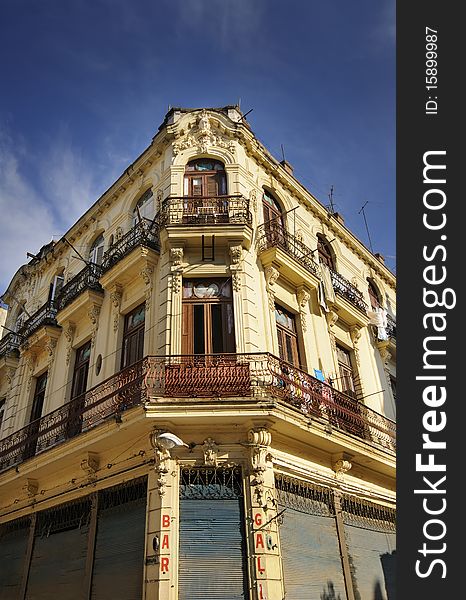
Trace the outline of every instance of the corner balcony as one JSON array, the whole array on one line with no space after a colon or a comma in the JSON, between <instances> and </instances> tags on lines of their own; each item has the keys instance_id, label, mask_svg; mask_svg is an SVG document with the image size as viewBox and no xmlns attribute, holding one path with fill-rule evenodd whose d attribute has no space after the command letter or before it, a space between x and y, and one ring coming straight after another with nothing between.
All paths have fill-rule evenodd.
<instances>
[{"instance_id":1,"label":"corner balcony","mask_svg":"<svg viewBox=\"0 0 466 600\"><path fill-rule=\"evenodd\" d=\"M102 271L100 283L105 289L111 289L116 285L125 285L131 282L144 269L157 263L160 251L159 223L155 222L150 224L143 220L135 225L125 234L114 242L104 254L101 267Z\"/></svg>"},{"instance_id":2,"label":"corner balcony","mask_svg":"<svg viewBox=\"0 0 466 600\"><path fill-rule=\"evenodd\" d=\"M321 436L335 445L345 446L344 438L335 439L332 433L337 432L366 443L377 449L395 451L395 423L323 382L267 353L256 354L227 354L184 356L150 356L119 372L75 399L0 441L0 471L5 470L68 440L94 428L110 419L120 422L122 413L135 406L144 406L147 416L161 417L163 409L168 407L170 414L179 407L184 415L207 405L209 412L226 403L235 405L235 414L247 414L247 410L271 410L277 406L307 420L306 431L312 431L313 424L321 429Z\"/></svg>"},{"instance_id":3,"label":"corner balcony","mask_svg":"<svg viewBox=\"0 0 466 600\"><path fill-rule=\"evenodd\" d=\"M303 242L291 234L281 225L271 223L260 225L257 230L258 251L262 264L266 267L273 263L278 266L280 273L284 275L287 279L296 285L306 285L311 288L317 288L320 280L320 270L319 266L313 259L313 251Z\"/></svg>"},{"instance_id":4,"label":"corner balcony","mask_svg":"<svg viewBox=\"0 0 466 600\"><path fill-rule=\"evenodd\" d=\"M175 246L177 242L182 241L196 246L200 245L202 236L210 239L214 236L217 243L222 241L225 245L229 239L249 249L251 243L252 233L252 217L249 206L249 200L240 195L227 195L223 196L197 196L169 197L163 201L160 213L160 226L164 236Z\"/></svg>"}]
</instances>

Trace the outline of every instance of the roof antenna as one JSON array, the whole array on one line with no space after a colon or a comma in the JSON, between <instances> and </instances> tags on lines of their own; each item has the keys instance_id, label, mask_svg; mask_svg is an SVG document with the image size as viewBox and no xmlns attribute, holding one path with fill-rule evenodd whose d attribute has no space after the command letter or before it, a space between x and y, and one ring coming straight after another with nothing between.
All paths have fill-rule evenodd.
<instances>
[{"instance_id":1,"label":"roof antenna","mask_svg":"<svg viewBox=\"0 0 466 600\"><path fill-rule=\"evenodd\" d=\"M253 109L251 109L241 117L237 123L241 122L245 117L253 111Z\"/></svg>"},{"instance_id":2,"label":"roof antenna","mask_svg":"<svg viewBox=\"0 0 466 600\"><path fill-rule=\"evenodd\" d=\"M285 158L284 147L282 143L281 145L282 161L283 162L285 162L286 159Z\"/></svg>"},{"instance_id":3,"label":"roof antenna","mask_svg":"<svg viewBox=\"0 0 466 600\"><path fill-rule=\"evenodd\" d=\"M372 253L373 253L373 250L370 236L366 218L364 209L366 205L367 205L369 201L366 201L358 213L359 215L362 212L365 224L367 234L369 242L369 246Z\"/></svg>"},{"instance_id":4,"label":"roof antenna","mask_svg":"<svg viewBox=\"0 0 466 600\"><path fill-rule=\"evenodd\" d=\"M331 214L335 214L335 209L333 201L333 192L334 188L333 185L331 185L330 192L328 195L329 199L329 205Z\"/></svg>"}]
</instances>

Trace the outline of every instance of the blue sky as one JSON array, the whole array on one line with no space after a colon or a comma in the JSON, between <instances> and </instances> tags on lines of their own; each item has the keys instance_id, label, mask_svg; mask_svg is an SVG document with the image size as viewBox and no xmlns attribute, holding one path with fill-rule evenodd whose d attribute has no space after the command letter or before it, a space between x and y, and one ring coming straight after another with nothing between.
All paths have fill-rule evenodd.
<instances>
[{"instance_id":1,"label":"blue sky","mask_svg":"<svg viewBox=\"0 0 466 600\"><path fill-rule=\"evenodd\" d=\"M0 109L0 293L4 291L17 268L27 261L26 252L35 252L45 243L64 234L75 221L149 144L170 106L199 107L240 103L254 132L276 158L281 159L281 146L298 179L325 205L332 185L335 208L344 216L346 225L369 247L385 256L387 267L395 269L395 0L316 1L312 0L60 0L3 0L0 27L0 54L2 58ZM370 239L360 210L364 204Z\"/></svg>"}]
</instances>

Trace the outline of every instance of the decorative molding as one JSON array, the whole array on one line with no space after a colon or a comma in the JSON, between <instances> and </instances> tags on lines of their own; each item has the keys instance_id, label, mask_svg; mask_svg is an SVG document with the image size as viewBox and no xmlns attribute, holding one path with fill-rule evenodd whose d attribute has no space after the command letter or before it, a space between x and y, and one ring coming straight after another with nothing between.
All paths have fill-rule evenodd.
<instances>
[{"instance_id":1,"label":"decorative molding","mask_svg":"<svg viewBox=\"0 0 466 600\"><path fill-rule=\"evenodd\" d=\"M243 249L241 245L236 245L234 246L230 246L229 251L230 251L231 263L229 269L232 275L232 284L234 291L239 292L241 291L241 279L242 265Z\"/></svg>"},{"instance_id":2,"label":"decorative molding","mask_svg":"<svg viewBox=\"0 0 466 600\"><path fill-rule=\"evenodd\" d=\"M336 478L340 479L352 468L352 464L353 456L347 453L343 452L332 456L332 469L335 473Z\"/></svg>"},{"instance_id":3,"label":"decorative molding","mask_svg":"<svg viewBox=\"0 0 466 600\"><path fill-rule=\"evenodd\" d=\"M280 274L278 270L274 266L270 265L265 268L266 287L268 296L269 306L270 310L273 311L275 310L275 290L274 286Z\"/></svg>"},{"instance_id":4,"label":"decorative molding","mask_svg":"<svg viewBox=\"0 0 466 600\"><path fill-rule=\"evenodd\" d=\"M162 498L166 492L165 487L167 483L166 476L169 471L169 462L171 459L170 451L157 444L156 439L159 434L163 432L163 430L154 429L150 434L149 437L151 445L154 451L154 470L157 475L157 488L159 496Z\"/></svg>"},{"instance_id":5,"label":"decorative molding","mask_svg":"<svg viewBox=\"0 0 466 600\"><path fill-rule=\"evenodd\" d=\"M115 333L118 330L120 318L120 310L123 293L121 285L116 284L114 289L111 293L110 296L112 302L113 308L113 329Z\"/></svg>"},{"instance_id":6,"label":"decorative molding","mask_svg":"<svg viewBox=\"0 0 466 600\"><path fill-rule=\"evenodd\" d=\"M307 309L308 305L311 295L309 290L302 285L297 291L296 296L297 296L298 304L300 308L300 319L303 332L307 332L307 319L306 321L307 313Z\"/></svg>"},{"instance_id":7,"label":"decorative molding","mask_svg":"<svg viewBox=\"0 0 466 600\"><path fill-rule=\"evenodd\" d=\"M353 343L354 349L354 354L358 368L361 364L360 355L358 344L362 334L361 327L357 325L353 325L349 330L350 336Z\"/></svg>"},{"instance_id":8,"label":"decorative molding","mask_svg":"<svg viewBox=\"0 0 466 600\"><path fill-rule=\"evenodd\" d=\"M182 268L184 253L184 247L175 247L170 249L171 271L171 282L172 290L173 294L177 294L181 291L183 267Z\"/></svg>"},{"instance_id":9,"label":"decorative molding","mask_svg":"<svg viewBox=\"0 0 466 600\"><path fill-rule=\"evenodd\" d=\"M57 339L52 337L48 336L45 341L44 348L48 356L48 362L50 368L54 362L56 350L57 344Z\"/></svg>"},{"instance_id":10,"label":"decorative molding","mask_svg":"<svg viewBox=\"0 0 466 600\"><path fill-rule=\"evenodd\" d=\"M100 305L96 304L97 303L92 303L88 309L87 313L92 325L91 345L94 346L95 342L96 335L99 325L99 318L101 309Z\"/></svg>"},{"instance_id":11,"label":"decorative molding","mask_svg":"<svg viewBox=\"0 0 466 600\"><path fill-rule=\"evenodd\" d=\"M272 440L271 434L266 427L260 427L249 430L248 435L248 442L250 450L250 467L253 478L250 484L255 487L254 491L258 503L262 505L262 500L264 492L264 474L268 467L268 461L270 458L269 447Z\"/></svg>"},{"instance_id":12,"label":"decorative molding","mask_svg":"<svg viewBox=\"0 0 466 600\"><path fill-rule=\"evenodd\" d=\"M24 484L21 489L24 494L29 498L30 498L34 497L37 493L39 489L39 484L37 480L35 479L27 478Z\"/></svg>"},{"instance_id":13,"label":"decorative molding","mask_svg":"<svg viewBox=\"0 0 466 600\"><path fill-rule=\"evenodd\" d=\"M146 287L145 292L145 309L147 313L150 309L150 302L152 291L152 285L154 268L150 264L146 264L143 268L139 273L142 278L144 282Z\"/></svg>"},{"instance_id":14,"label":"decorative molding","mask_svg":"<svg viewBox=\"0 0 466 600\"><path fill-rule=\"evenodd\" d=\"M87 452L85 456L81 461L80 466L82 470L86 473L89 481L95 481L97 477L97 473L99 469L100 464L99 455L93 452Z\"/></svg>"},{"instance_id":15,"label":"decorative molding","mask_svg":"<svg viewBox=\"0 0 466 600\"><path fill-rule=\"evenodd\" d=\"M66 365L69 365L71 356L72 348L73 341L76 328L74 323L68 322L65 326L63 330L64 336L67 341L66 356Z\"/></svg>"},{"instance_id":16,"label":"decorative molding","mask_svg":"<svg viewBox=\"0 0 466 600\"><path fill-rule=\"evenodd\" d=\"M198 118L196 123L186 135L181 135L178 139L172 146L172 151L174 156L178 155L183 150L194 147L200 153L207 153L211 147L218 147L226 149L233 155L235 154L235 144L233 140L225 136L217 129L214 131L210 120L206 110L202 110Z\"/></svg>"},{"instance_id":17,"label":"decorative molding","mask_svg":"<svg viewBox=\"0 0 466 600\"><path fill-rule=\"evenodd\" d=\"M204 440L203 446L204 460L204 466L212 466L217 467L218 463L218 447L215 441L210 436Z\"/></svg>"}]
</instances>

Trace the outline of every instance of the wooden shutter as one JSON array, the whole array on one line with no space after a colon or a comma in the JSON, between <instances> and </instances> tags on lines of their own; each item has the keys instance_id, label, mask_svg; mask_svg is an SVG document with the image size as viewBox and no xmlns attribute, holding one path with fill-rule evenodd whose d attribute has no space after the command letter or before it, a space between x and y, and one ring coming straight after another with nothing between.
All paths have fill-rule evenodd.
<instances>
[{"instance_id":1,"label":"wooden shutter","mask_svg":"<svg viewBox=\"0 0 466 600\"><path fill-rule=\"evenodd\" d=\"M30 522L29 518L26 518L3 524L0 528L0 600L16 600L18 599L25 567L28 538L29 534Z\"/></svg>"},{"instance_id":2,"label":"wooden shutter","mask_svg":"<svg viewBox=\"0 0 466 600\"><path fill-rule=\"evenodd\" d=\"M54 597L63 600L83 600L83 584L85 577L86 559L88 543L88 524L90 512L90 502L86 500L67 504L38 514L33 551L32 555L26 594L26 600L49 600Z\"/></svg>"},{"instance_id":3,"label":"wooden shutter","mask_svg":"<svg viewBox=\"0 0 466 600\"><path fill-rule=\"evenodd\" d=\"M279 478L276 483L280 510L285 509L279 531L284 574L284 579L286 600L293 600L331 598L346 600L346 594L333 505L330 493L326 489L290 480Z\"/></svg>"},{"instance_id":4,"label":"wooden shutter","mask_svg":"<svg viewBox=\"0 0 466 600\"><path fill-rule=\"evenodd\" d=\"M217 175L217 173L209 175L206 175L206 180L205 191L207 196L214 196L214 197L219 195Z\"/></svg>"},{"instance_id":5,"label":"wooden shutter","mask_svg":"<svg viewBox=\"0 0 466 600\"><path fill-rule=\"evenodd\" d=\"M236 469L182 469L180 490L179 561L179 579L178 600L218 600L226 598L230 600L244 600L248 598L246 578L243 497L240 471Z\"/></svg>"},{"instance_id":6,"label":"wooden shutter","mask_svg":"<svg viewBox=\"0 0 466 600\"><path fill-rule=\"evenodd\" d=\"M143 478L134 482L99 492L96 542L95 547L91 595L91 600L141 600L142 596L145 543L147 480Z\"/></svg>"},{"instance_id":7,"label":"wooden shutter","mask_svg":"<svg viewBox=\"0 0 466 600\"><path fill-rule=\"evenodd\" d=\"M193 304L183 303L182 308L182 354L186 354L191 355L193 352Z\"/></svg>"}]
</instances>

